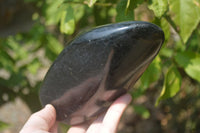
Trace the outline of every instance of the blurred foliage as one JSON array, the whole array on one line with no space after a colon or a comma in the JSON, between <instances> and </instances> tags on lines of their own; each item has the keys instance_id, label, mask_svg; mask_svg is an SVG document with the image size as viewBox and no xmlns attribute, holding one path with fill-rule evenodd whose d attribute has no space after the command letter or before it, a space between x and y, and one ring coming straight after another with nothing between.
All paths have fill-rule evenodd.
<instances>
[{"instance_id":1,"label":"blurred foliage","mask_svg":"<svg viewBox=\"0 0 200 133\"><path fill-rule=\"evenodd\" d=\"M133 107L135 112L142 116L142 118L147 119L150 117L150 112L149 114L148 108L147 110L144 106L140 105L134 105Z\"/></svg>"},{"instance_id":2,"label":"blurred foliage","mask_svg":"<svg viewBox=\"0 0 200 133\"><path fill-rule=\"evenodd\" d=\"M8 124L4 122L0 121L0 131L1 131L9 127L9 124Z\"/></svg>"},{"instance_id":3,"label":"blurred foliage","mask_svg":"<svg viewBox=\"0 0 200 133\"><path fill-rule=\"evenodd\" d=\"M137 99L148 94L151 88L163 89L156 92L157 100L155 98L154 102L158 106L160 101L164 100L163 103L170 103L185 106L184 99L189 99L191 93L196 92L191 97L197 100L200 98L200 35L200 0L103 0L99 1L95 0L45 0L23 0L23 3L30 5L35 11L31 14L34 25L27 31L22 31L14 35L10 35L5 37L0 37L0 105L13 100L17 97L21 97L25 101L32 111L36 111L40 108L38 94L39 88L45 74L51 64L60 52L75 35L82 31L86 30L95 26L123 21L135 20L139 20L151 22L159 26L164 30L166 39L160 53L150 65L141 78L135 87L131 92L134 98ZM200 121L195 121L193 117L181 125L184 130L193 127L187 132L196 131ZM146 119L150 117L151 113L146 107L141 105L133 107L136 113ZM195 106L190 108L194 112L200 109L199 101L195 101ZM197 112L193 114L199 115ZM164 99L171 98L168 100Z\"/></svg>"}]
</instances>

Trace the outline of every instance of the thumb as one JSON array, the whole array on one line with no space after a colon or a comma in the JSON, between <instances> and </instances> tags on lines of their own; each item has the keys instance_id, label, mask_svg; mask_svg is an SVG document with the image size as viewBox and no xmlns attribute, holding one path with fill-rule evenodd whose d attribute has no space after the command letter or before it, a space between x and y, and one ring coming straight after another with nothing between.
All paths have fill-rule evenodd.
<instances>
[{"instance_id":1,"label":"thumb","mask_svg":"<svg viewBox=\"0 0 200 133\"><path fill-rule=\"evenodd\" d=\"M31 116L22 129L20 133L25 133L39 130L42 131L49 131L54 124L55 124L56 118L56 113L55 108L51 105L49 104L47 105L41 110L31 115Z\"/></svg>"}]
</instances>

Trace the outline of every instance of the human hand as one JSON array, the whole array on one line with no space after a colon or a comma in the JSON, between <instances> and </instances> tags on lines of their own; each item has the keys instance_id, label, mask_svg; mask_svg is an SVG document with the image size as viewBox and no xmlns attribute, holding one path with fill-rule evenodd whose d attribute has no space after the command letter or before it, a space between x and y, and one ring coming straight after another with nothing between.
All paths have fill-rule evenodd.
<instances>
[{"instance_id":1,"label":"human hand","mask_svg":"<svg viewBox=\"0 0 200 133\"><path fill-rule=\"evenodd\" d=\"M89 125L87 124L82 124L74 126L71 127L68 131L68 133L114 133L116 132L119 121L125 109L131 101L132 98L131 98L130 94L125 94L114 101L113 103L107 111L107 112L98 117L93 123ZM45 108L31 115L31 116L24 126L20 132L21 133L51 133L57 133L57 132L56 111L52 105L46 105Z\"/></svg>"}]
</instances>

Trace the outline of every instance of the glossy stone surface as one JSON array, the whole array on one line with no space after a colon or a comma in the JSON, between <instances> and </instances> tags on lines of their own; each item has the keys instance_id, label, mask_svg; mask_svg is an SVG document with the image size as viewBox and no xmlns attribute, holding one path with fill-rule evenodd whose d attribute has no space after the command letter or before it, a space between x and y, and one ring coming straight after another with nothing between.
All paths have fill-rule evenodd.
<instances>
[{"instance_id":1,"label":"glossy stone surface","mask_svg":"<svg viewBox=\"0 0 200 133\"><path fill-rule=\"evenodd\" d=\"M127 92L135 83L155 57L159 51L164 40L164 34L162 30L154 24L138 21L128 21L130 22L125 22L101 26L79 35L62 51L49 70L44 80L40 93L40 99L43 106L50 103L56 108L57 118L58 121L62 121L68 124L73 125L83 123L87 121L94 120L96 117L107 109L115 99Z\"/></svg>"}]
</instances>

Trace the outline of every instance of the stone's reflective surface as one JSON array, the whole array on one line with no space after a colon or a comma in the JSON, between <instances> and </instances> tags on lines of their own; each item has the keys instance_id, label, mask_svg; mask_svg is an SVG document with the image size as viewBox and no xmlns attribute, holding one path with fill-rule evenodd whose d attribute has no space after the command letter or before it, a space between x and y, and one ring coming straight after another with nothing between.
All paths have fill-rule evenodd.
<instances>
[{"instance_id":1,"label":"stone's reflective surface","mask_svg":"<svg viewBox=\"0 0 200 133\"><path fill-rule=\"evenodd\" d=\"M100 114L105 111L116 98L127 92L128 89L132 88L135 83L157 54L164 40L164 33L160 28L153 24L145 22L129 21L131 22L125 22L107 25L93 29L76 37L70 44L69 46L64 49L55 61L49 70L44 80L40 93L40 97L42 105L49 103L53 104L56 109L58 121L63 121L68 124L73 125L79 124L96 118Z\"/></svg>"}]
</instances>

